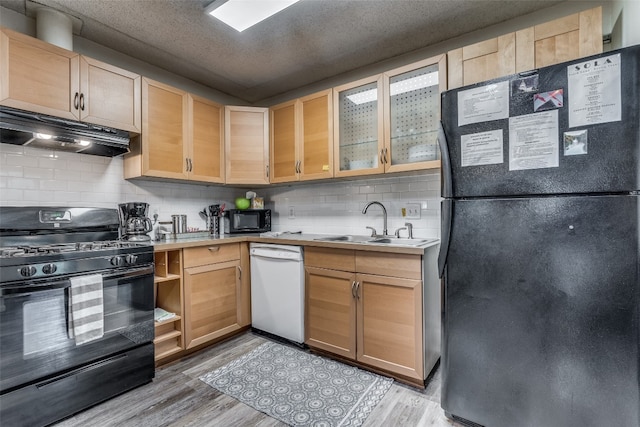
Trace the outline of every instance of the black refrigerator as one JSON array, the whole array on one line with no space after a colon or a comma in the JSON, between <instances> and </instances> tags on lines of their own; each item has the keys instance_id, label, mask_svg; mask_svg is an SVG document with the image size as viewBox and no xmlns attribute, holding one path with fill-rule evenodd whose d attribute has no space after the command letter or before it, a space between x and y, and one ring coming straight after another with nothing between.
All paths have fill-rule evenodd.
<instances>
[{"instance_id":1,"label":"black refrigerator","mask_svg":"<svg viewBox=\"0 0 640 427\"><path fill-rule=\"evenodd\" d=\"M441 404L447 416L464 424L495 427L640 426L639 364L640 360L639 212L640 166L640 45L447 91L442 94L442 124L438 138L442 154L442 238L439 267L443 285L442 388Z\"/></svg>"}]
</instances>

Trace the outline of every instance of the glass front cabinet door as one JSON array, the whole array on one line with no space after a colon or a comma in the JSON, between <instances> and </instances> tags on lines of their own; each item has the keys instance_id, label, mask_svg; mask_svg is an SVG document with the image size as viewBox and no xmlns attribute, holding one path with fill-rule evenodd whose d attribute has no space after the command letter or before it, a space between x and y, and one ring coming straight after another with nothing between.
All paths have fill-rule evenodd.
<instances>
[{"instance_id":1,"label":"glass front cabinet door","mask_svg":"<svg viewBox=\"0 0 640 427\"><path fill-rule=\"evenodd\" d=\"M383 76L384 98L384 145L382 156L385 172L395 172L440 167L440 153L437 141L438 126L440 118L440 93L446 89L446 55L441 55L386 72Z\"/></svg>"},{"instance_id":2,"label":"glass front cabinet door","mask_svg":"<svg viewBox=\"0 0 640 427\"><path fill-rule=\"evenodd\" d=\"M382 75L378 75L334 88L334 177L371 174L384 172L384 165L380 156L383 148L383 126Z\"/></svg>"},{"instance_id":3,"label":"glass front cabinet door","mask_svg":"<svg viewBox=\"0 0 640 427\"><path fill-rule=\"evenodd\" d=\"M440 93L446 89L446 55L434 57L374 76L334 88L334 177L440 168L440 155L437 139L438 124L440 119Z\"/></svg>"}]
</instances>

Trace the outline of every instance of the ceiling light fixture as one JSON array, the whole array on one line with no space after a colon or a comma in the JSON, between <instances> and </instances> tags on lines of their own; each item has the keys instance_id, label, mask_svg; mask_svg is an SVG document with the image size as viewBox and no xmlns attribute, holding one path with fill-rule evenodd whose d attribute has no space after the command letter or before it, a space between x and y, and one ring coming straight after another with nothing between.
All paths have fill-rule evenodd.
<instances>
[{"instance_id":1,"label":"ceiling light fixture","mask_svg":"<svg viewBox=\"0 0 640 427\"><path fill-rule=\"evenodd\" d=\"M206 13L216 18L240 32L264 20L299 1L300 0L216 0L205 9Z\"/></svg>"}]
</instances>

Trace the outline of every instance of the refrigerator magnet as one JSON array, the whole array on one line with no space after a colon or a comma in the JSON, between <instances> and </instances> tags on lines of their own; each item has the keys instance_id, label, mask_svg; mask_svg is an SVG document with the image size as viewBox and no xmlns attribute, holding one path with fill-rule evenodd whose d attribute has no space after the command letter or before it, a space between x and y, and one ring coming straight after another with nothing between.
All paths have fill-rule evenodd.
<instances>
[{"instance_id":1,"label":"refrigerator magnet","mask_svg":"<svg viewBox=\"0 0 640 427\"><path fill-rule=\"evenodd\" d=\"M564 155L567 156L587 154L588 130L582 130L576 131L564 132L563 137L564 151Z\"/></svg>"},{"instance_id":2,"label":"refrigerator magnet","mask_svg":"<svg viewBox=\"0 0 640 427\"><path fill-rule=\"evenodd\" d=\"M529 94L538 92L539 76L538 74L529 76L516 79L511 81L511 91L512 97L515 96Z\"/></svg>"},{"instance_id":3,"label":"refrigerator magnet","mask_svg":"<svg viewBox=\"0 0 640 427\"><path fill-rule=\"evenodd\" d=\"M557 89L557 90L535 94L533 98L534 104L534 112L549 110L563 107L564 104L563 99L563 89Z\"/></svg>"}]
</instances>

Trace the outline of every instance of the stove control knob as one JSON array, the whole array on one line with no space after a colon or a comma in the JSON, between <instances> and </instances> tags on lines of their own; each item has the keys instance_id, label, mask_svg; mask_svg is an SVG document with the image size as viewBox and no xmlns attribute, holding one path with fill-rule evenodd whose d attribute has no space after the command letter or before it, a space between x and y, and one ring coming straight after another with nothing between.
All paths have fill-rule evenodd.
<instances>
[{"instance_id":1,"label":"stove control knob","mask_svg":"<svg viewBox=\"0 0 640 427\"><path fill-rule=\"evenodd\" d=\"M47 264L45 264L42 268L42 272L45 274L52 274L56 272L57 271L57 267L55 264L51 263Z\"/></svg>"},{"instance_id":2,"label":"stove control knob","mask_svg":"<svg viewBox=\"0 0 640 427\"><path fill-rule=\"evenodd\" d=\"M114 266L119 266L123 265L125 261L124 257L120 256L116 256L112 258L111 257L110 263Z\"/></svg>"},{"instance_id":3,"label":"stove control knob","mask_svg":"<svg viewBox=\"0 0 640 427\"><path fill-rule=\"evenodd\" d=\"M125 257L126 264L134 264L137 260L138 257L136 255L130 254Z\"/></svg>"},{"instance_id":4,"label":"stove control knob","mask_svg":"<svg viewBox=\"0 0 640 427\"><path fill-rule=\"evenodd\" d=\"M21 268L20 271L21 276L26 277L30 277L36 274L37 270L34 266L25 266Z\"/></svg>"}]
</instances>

